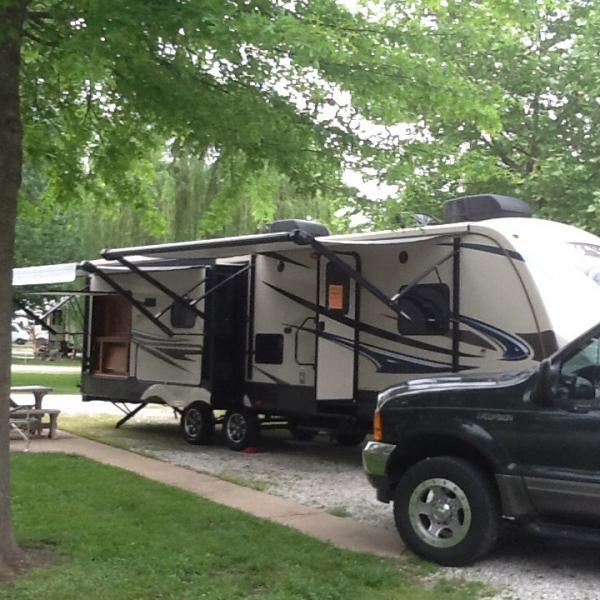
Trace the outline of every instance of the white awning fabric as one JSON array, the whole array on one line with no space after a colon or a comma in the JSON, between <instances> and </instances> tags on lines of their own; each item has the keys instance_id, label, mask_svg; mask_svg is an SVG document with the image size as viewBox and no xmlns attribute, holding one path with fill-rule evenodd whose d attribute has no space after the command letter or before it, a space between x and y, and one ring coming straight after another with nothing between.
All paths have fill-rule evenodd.
<instances>
[{"instance_id":1,"label":"white awning fabric","mask_svg":"<svg viewBox=\"0 0 600 600\"><path fill-rule=\"evenodd\" d=\"M27 267L13 269L13 286L51 285L65 283L72 283L79 277L84 277L90 274L84 267L84 262L79 263L68 263ZM202 267L203 262L196 259L192 260L165 260L158 257L147 257L138 255L129 257L129 261L137 265L143 271L169 271ZM129 271L127 267L116 261L101 259L88 261L106 273L125 273Z\"/></svg>"},{"instance_id":2,"label":"white awning fabric","mask_svg":"<svg viewBox=\"0 0 600 600\"><path fill-rule=\"evenodd\" d=\"M64 264L47 265L19 268L13 269L13 286L42 285L48 285L60 283L69 283L75 281L76 277L85 273L78 273L78 263L62 263Z\"/></svg>"}]
</instances>

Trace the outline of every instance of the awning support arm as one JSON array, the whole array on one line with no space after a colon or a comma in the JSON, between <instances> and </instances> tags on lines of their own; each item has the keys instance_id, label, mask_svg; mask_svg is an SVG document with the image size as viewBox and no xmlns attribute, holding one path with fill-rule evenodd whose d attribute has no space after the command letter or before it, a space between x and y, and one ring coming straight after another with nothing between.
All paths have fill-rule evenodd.
<instances>
[{"instance_id":1,"label":"awning support arm","mask_svg":"<svg viewBox=\"0 0 600 600\"><path fill-rule=\"evenodd\" d=\"M402 316L402 312L398 305L398 300L407 293L424 278L442 264L454 256L456 251L454 250L411 281L403 290L390 298L379 288L350 266L344 261L333 251L310 235L303 231L299 230L295 230L290 235L290 239L294 242L300 245L309 245L329 260L337 265L340 269L384 304L399 316Z\"/></svg>"},{"instance_id":2,"label":"awning support arm","mask_svg":"<svg viewBox=\"0 0 600 600\"><path fill-rule=\"evenodd\" d=\"M72 295L67 297L62 300L56 305L50 309L43 315L42 315L41 319L46 319L56 311L73 300L76 296ZM80 292L85 290L85 288L83 288Z\"/></svg>"},{"instance_id":3,"label":"awning support arm","mask_svg":"<svg viewBox=\"0 0 600 600\"><path fill-rule=\"evenodd\" d=\"M124 266L172 299L177 303L182 303L189 307L195 314L201 318L204 318L204 313L195 307L195 303L190 302L189 300L178 294L149 274L141 269L136 265L130 262L121 256L116 256L115 259Z\"/></svg>"},{"instance_id":4,"label":"awning support arm","mask_svg":"<svg viewBox=\"0 0 600 600\"><path fill-rule=\"evenodd\" d=\"M436 269L444 263L456 255L456 251L454 250L441 259L425 271L420 274L416 277L399 292L390 299L396 303L405 295L415 286Z\"/></svg>"},{"instance_id":5,"label":"awning support arm","mask_svg":"<svg viewBox=\"0 0 600 600\"><path fill-rule=\"evenodd\" d=\"M135 299L131 293L122 287L107 274L102 271L97 266L90 262L86 261L80 265L83 269L98 276L109 285L118 293L122 296L160 329L170 337L174 335L173 331L165 325L150 312L142 303Z\"/></svg>"},{"instance_id":6,"label":"awning support arm","mask_svg":"<svg viewBox=\"0 0 600 600\"><path fill-rule=\"evenodd\" d=\"M175 306L175 302L172 303L167 305L165 308L155 315L157 319L160 318ZM207 278L203 278L202 280L193 286L184 293L184 297L186 297L193 291L198 287L207 281Z\"/></svg>"},{"instance_id":7,"label":"awning support arm","mask_svg":"<svg viewBox=\"0 0 600 600\"><path fill-rule=\"evenodd\" d=\"M360 273L351 267L344 261L333 251L328 248L309 234L301 230L294 230L290 235L290 240L299 245L310 245L322 255L335 264L346 274L369 292L399 316L401 312L397 305L381 290L367 279Z\"/></svg>"},{"instance_id":8,"label":"awning support arm","mask_svg":"<svg viewBox=\"0 0 600 600\"><path fill-rule=\"evenodd\" d=\"M210 289L203 295L193 301L192 306L194 306L199 302L207 297L218 289L222 287L241 274L251 269L252 265L249 264L237 271L219 283L214 286Z\"/></svg>"},{"instance_id":9,"label":"awning support arm","mask_svg":"<svg viewBox=\"0 0 600 600\"><path fill-rule=\"evenodd\" d=\"M21 301L16 301L17 306L23 310L35 323L39 325L44 329L54 335L57 335L57 331L49 325L41 318L39 317L32 311Z\"/></svg>"}]
</instances>

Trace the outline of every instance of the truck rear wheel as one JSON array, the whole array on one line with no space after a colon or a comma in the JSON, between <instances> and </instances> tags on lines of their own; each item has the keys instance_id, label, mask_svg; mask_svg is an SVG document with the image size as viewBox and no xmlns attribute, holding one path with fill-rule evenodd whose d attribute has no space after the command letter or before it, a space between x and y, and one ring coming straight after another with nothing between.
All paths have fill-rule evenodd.
<instances>
[{"instance_id":1,"label":"truck rear wheel","mask_svg":"<svg viewBox=\"0 0 600 600\"><path fill-rule=\"evenodd\" d=\"M488 477L476 466L460 458L446 456L427 459L412 466L398 482L394 499L394 515L397 529L406 545L416 554L428 560L447 566L463 566L476 561L489 552L497 539L500 515L497 493Z\"/></svg>"},{"instance_id":2,"label":"truck rear wheel","mask_svg":"<svg viewBox=\"0 0 600 600\"><path fill-rule=\"evenodd\" d=\"M242 409L231 410L226 413L223 424L223 430L226 442L229 448L233 450L239 451L256 444L259 434L260 426L257 415L252 410Z\"/></svg>"},{"instance_id":3,"label":"truck rear wheel","mask_svg":"<svg viewBox=\"0 0 600 600\"><path fill-rule=\"evenodd\" d=\"M213 412L210 406L202 402L194 402L185 408L181 416L180 427L183 436L186 441L191 444L198 445L208 444L212 441L215 426Z\"/></svg>"}]
</instances>

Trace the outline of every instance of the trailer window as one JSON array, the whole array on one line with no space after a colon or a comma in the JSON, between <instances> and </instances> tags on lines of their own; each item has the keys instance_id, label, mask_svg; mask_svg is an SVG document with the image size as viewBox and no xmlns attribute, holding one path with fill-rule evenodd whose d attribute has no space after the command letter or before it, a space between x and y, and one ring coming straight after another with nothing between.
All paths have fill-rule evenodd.
<instances>
[{"instance_id":1,"label":"trailer window","mask_svg":"<svg viewBox=\"0 0 600 600\"><path fill-rule=\"evenodd\" d=\"M441 283L430 283L416 285L397 301L397 305L401 312L398 321L398 331L403 334L412 335L443 335L449 331L450 317L450 297L448 285ZM399 289L400 294L405 286Z\"/></svg>"},{"instance_id":2,"label":"trailer window","mask_svg":"<svg viewBox=\"0 0 600 600\"><path fill-rule=\"evenodd\" d=\"M283 335L277 334L257 334L255 337L255 362L262 364L283 364L283 356L284 340Z\"/></svg>"},{"instance_id":3,"label":"trailer window","mask_svg":"<svg viewBox=\"0 0 600 600\"><path fill-rule=\"evenodd\" d=\"M186 302L176 301L171 308L171 324L174 328L185 329L190 329L194 327L196 322L196 313Z\"/></svg>"},{"instance_id":4,"label":"trailer window","mask_svg":"<svg viewBox=\"0 0 600 600\"><path fill-rule=\"evenodd\" d=\"M348 275L342 271L336 263L328 262L326 269L326 291L327 289L326 305L328 310L343 314L347 314L349 309L350 291L350 279Z\"/></svg>"}]
</instances>

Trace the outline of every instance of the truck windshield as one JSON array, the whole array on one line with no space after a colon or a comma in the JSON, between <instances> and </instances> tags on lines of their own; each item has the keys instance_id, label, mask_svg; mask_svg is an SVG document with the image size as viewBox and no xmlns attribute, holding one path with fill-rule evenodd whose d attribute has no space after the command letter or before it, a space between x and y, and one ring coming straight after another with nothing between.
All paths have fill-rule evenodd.
<instances>
[{"instance_id":1,"label":"truck windshield","mask_svg":"<svg viewBox=\"0 0 600 600\"><path fill-rule=\"evenodd\" d=\"M567 246L569 250L569 256L573 263L597 284L600 285L600 245L577 242L568 242Z\"/></svg>"}]
</instances>

